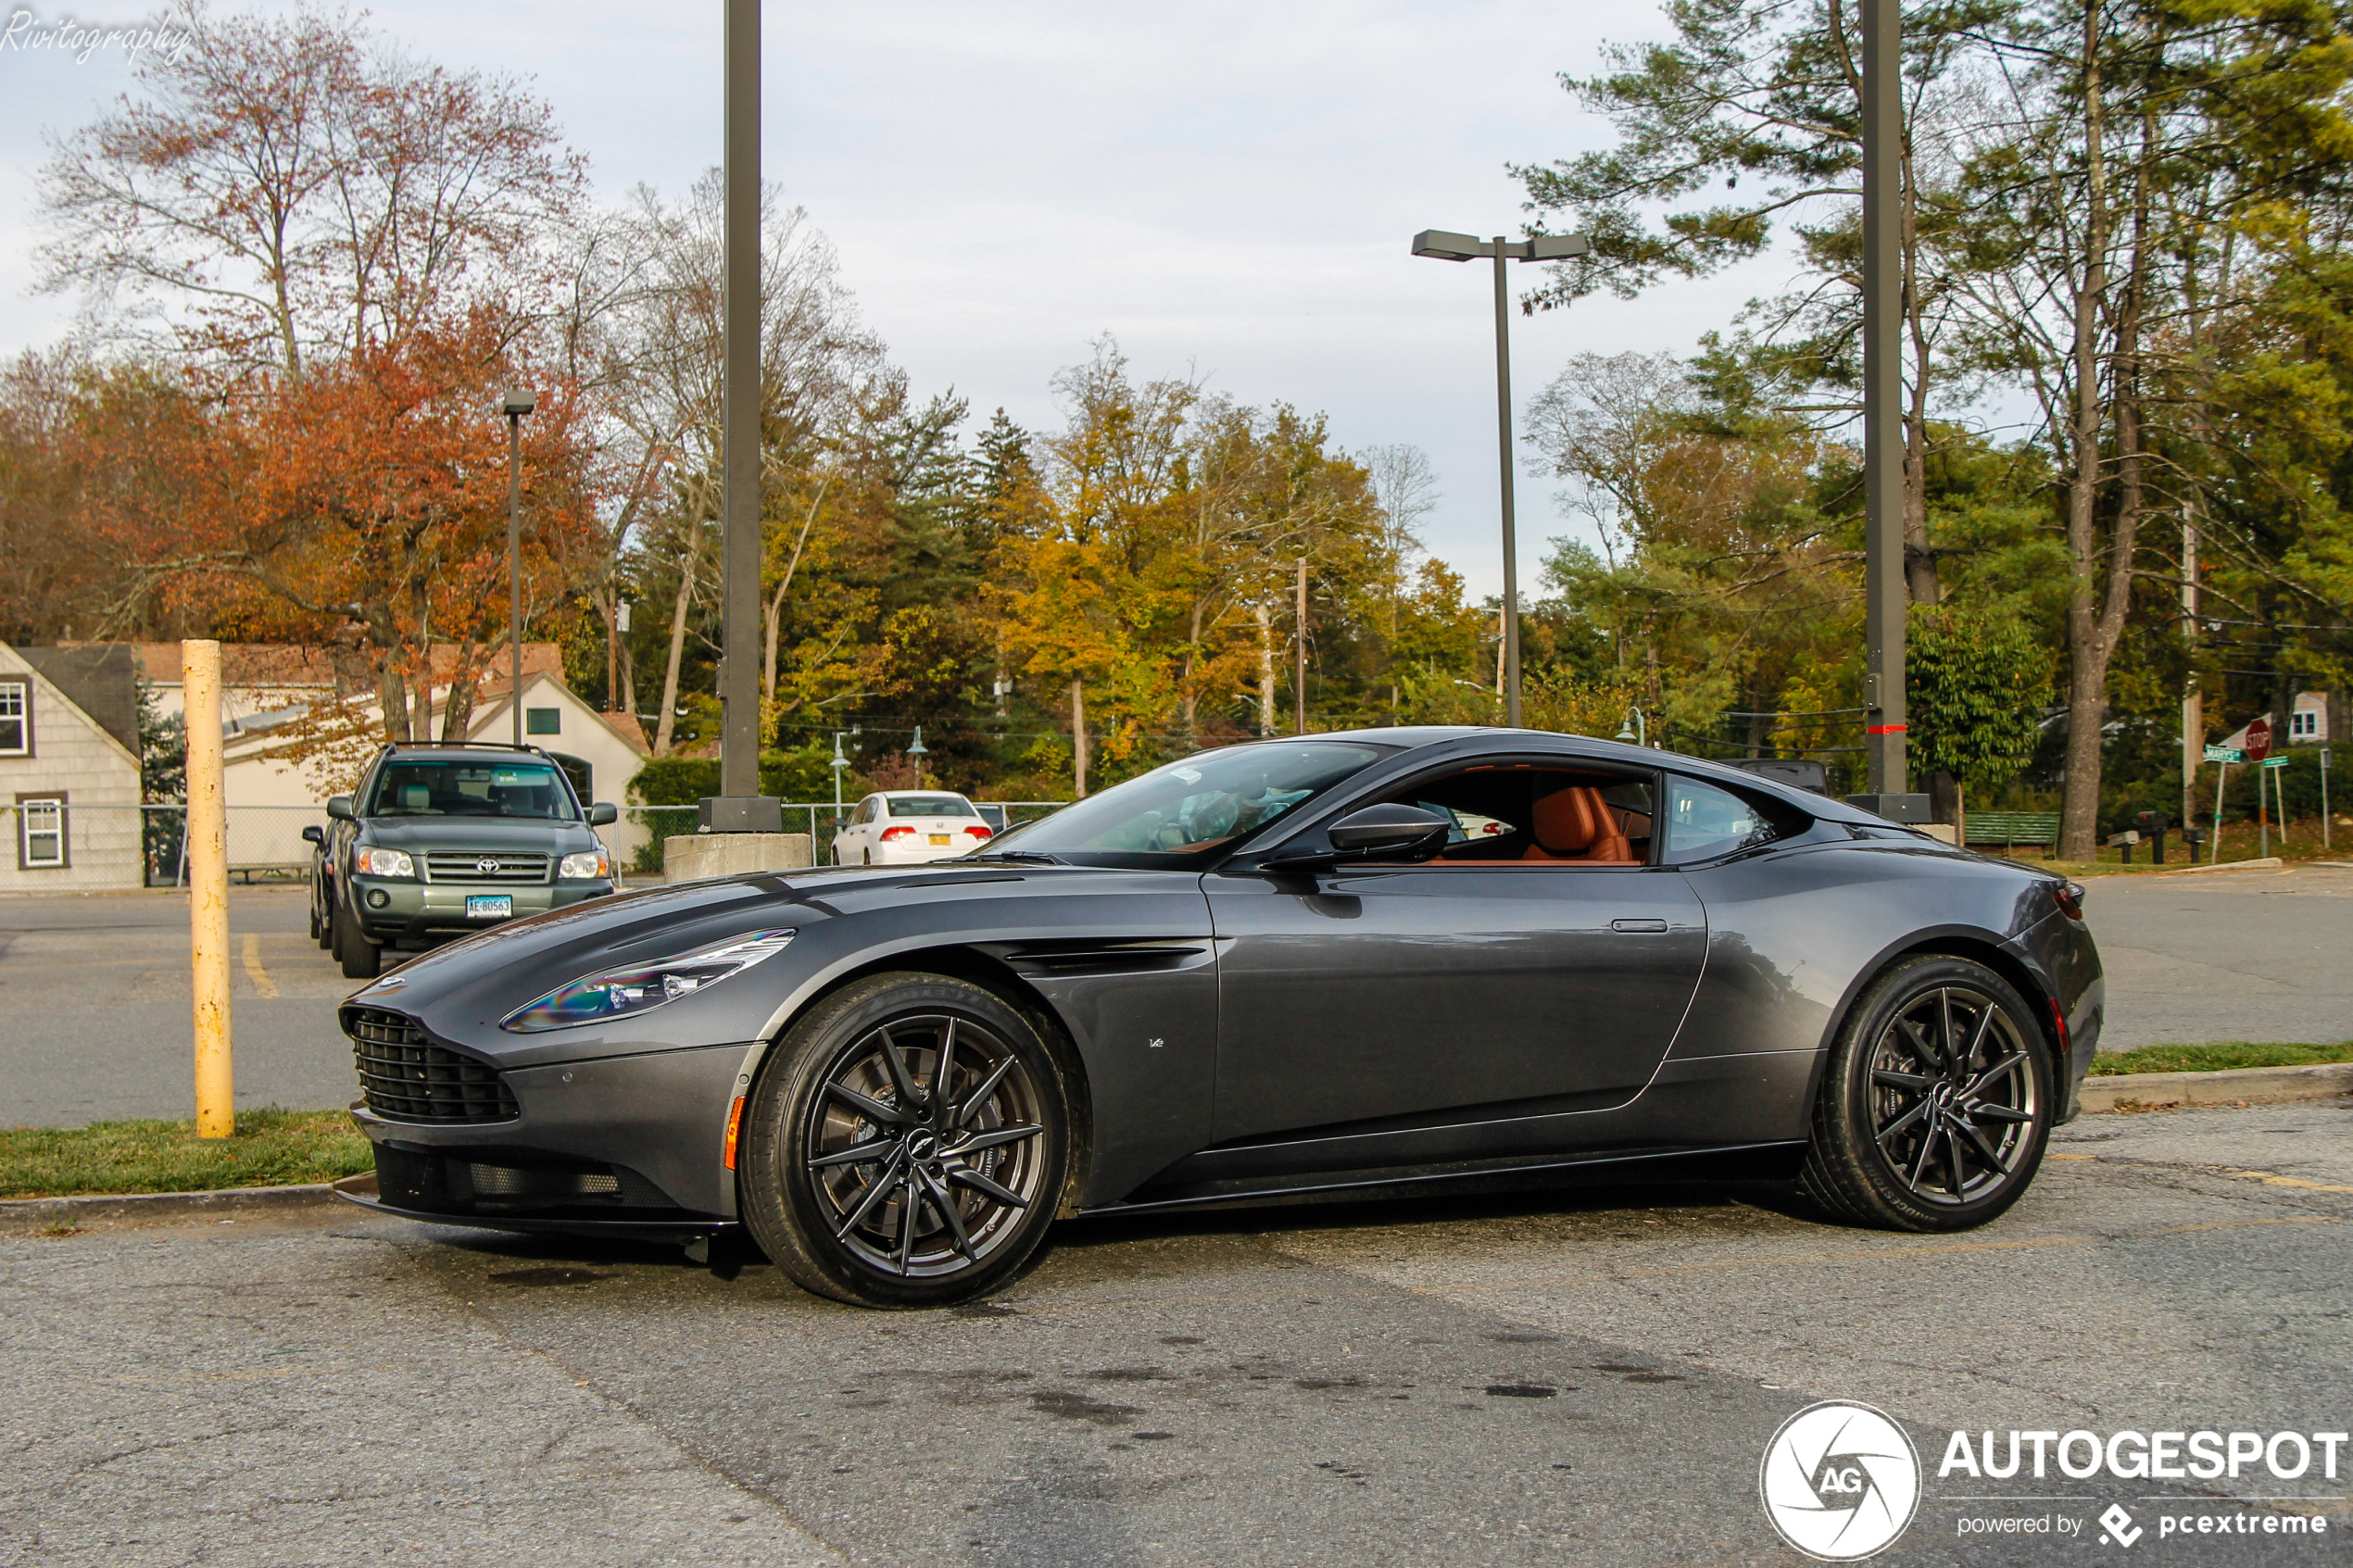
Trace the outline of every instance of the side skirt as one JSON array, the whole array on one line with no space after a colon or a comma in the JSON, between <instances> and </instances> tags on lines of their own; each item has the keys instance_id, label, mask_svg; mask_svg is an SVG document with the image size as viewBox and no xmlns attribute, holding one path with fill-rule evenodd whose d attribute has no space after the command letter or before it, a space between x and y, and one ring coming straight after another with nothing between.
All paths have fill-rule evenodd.
<instances>
[{"instance_id":1,"label":"side skirt","mask_svg":"<svg viewBox=\"0 0 2353 1568\"><path fill-rule=\"evenodd\" d=\"M1143 1188L1128 1201L1080 1210L1078 1217L1097 1218L1181 1210L1237 1208L1310 1202L1462 1195L1563 1185L1560 1177L1590 1172L1614 1175L1629 1166L1642 1166L1653 1179L1785 1179L1794 1174L1806 1144L1803 1140L1600 1153L1578 1158L1477 1161L1446 1166L1330 1173L1272 1180L1202 1183ZM1668 1171L1656 1168L1679 1160L1692 1168Z\"/></svg>"}]
</instances>

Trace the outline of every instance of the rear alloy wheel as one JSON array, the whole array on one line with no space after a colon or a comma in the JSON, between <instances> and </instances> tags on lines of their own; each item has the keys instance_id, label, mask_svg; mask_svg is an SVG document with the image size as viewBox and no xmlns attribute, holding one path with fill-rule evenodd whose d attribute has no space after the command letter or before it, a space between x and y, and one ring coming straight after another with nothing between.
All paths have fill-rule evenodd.
<instances>
[{"instance_id":1,"label":"rear alloy wheel","mask_svg":"<svg viewBox=\"0 0 2353 1568\"><path fill-rule=\"evenodd\" d=\"M333 912L335 949L344 977L355 979L373 979L381 972L381 947L369 940L338 901Z\"/></svg>"},{"instance_id":2,"label":"rear alloy wheel","mask_svg":"<svg viewBox=\"0 0 2353 1568\"><path fill-rule=\"evenodd\" d=\"M1982 1223L2008 1209L2031 1184L2045 1151L2055 1103L2049 1052L2026 1004L2009 984L1983 965L1954 957L1928 956L1904 960L1880 978L1858 1002L1825 1068L1803 1179L1809 1192L1827 1207L1857 1223L1908 1231L1957 1231Z\"/></svg>"},{"instance_id":3,"label":"rear alloy wheel","mask_svg":"<svg viewBox=\"0 0 2353 1568\"><path fill-rule=\"evenodd\" d=\"M1033 1255L1062 1200L1069 1143L1064 1074L1031 1021L992 993L971 983L937 974L875 975L825 999L780 1043L747 1109L739 1178L743 1212L753 1236L773 1261L810 1291L855 1304L891 1308L942 1306L973 1298L1009 1280Z\"/></svg>"}]
</instances>

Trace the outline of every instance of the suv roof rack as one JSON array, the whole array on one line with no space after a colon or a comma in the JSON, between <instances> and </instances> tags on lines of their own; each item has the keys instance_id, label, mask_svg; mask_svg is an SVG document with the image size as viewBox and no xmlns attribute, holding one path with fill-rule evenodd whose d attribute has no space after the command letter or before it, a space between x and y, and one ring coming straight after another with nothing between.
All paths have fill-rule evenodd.
<instances>
[{"instance_id":1,"label":"suv roof rack","mask_svg":"<svg viewBox=\"0 0 2353 1568\"><path fill-rule=\"evenodd\" d=\"M384 742L378 755L403 750L493 749L504 751L523 751L545 758L550 755L543 748L535 745L466 741L419 742Z\"/></svg>"}]
</instances>

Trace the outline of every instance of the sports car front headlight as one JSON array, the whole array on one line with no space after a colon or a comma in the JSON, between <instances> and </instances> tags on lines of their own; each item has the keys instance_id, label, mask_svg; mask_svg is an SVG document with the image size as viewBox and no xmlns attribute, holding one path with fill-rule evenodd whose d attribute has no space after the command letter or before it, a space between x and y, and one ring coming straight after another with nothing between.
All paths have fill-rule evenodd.
<instances>
[{"instance_id":1,"label":"sports car front headlight","mask_svg":"<svg viewBox=\"0 0 2353 1568\"><path fill-rule=\"evenodd\" d=\"M575 1026L641 1012L711 985L758 963L786 947L796 933L790 929L753 933L699 951L600 972L563 985L502 1020L502 1027L512 1032L540 1032Z\"/></svg>"},{"instance_id":2,"label":"sports car front headlight","mask_svg":"<svg viewBox=\"0 0 2353 1568\"><path fill-rule=\"evenodd\" d=\"M412 857L405 851L379 847L359 847L353 852L353 869L357 873L386 877L413 877L415 873Z\"/></svg>"},{"instance_id":3,"label":"sports car front headlight","mask_svg":"<svg viewBox=\"0 0 2353 1568\"><path fill-rule=\"evenodd\" d=\"M610 878L610 863L604 849L599 848L595 850L568 854L563 857L559 866L559 877L562 880L586 880Z\"/></svg>"}]
</instances>

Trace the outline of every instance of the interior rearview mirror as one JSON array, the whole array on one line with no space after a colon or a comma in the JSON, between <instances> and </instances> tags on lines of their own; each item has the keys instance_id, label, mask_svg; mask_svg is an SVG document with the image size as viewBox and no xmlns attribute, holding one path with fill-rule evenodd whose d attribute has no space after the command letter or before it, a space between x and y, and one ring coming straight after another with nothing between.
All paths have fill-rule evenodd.
<instances>
[{"instance_id":1,"label":"interior rearview mirror","mask_svg":"<svg viewBox=\"0 0 2353 1568\"><path fill-rule=\"evenodd\" d=\"M356 815L352 797L339 795L329 797L324 808L330 818L346 821L356 821Z\"/></svg>"},{"instance_id":2,"label":"interior rearview mirror","mask_svg":"<svg viewBox=\"0 0 2353 1568\"><path fill-rule=\"evenodd\" d=\"M618 808L611 803L597 802L588 807L587 822L592 826L600 826L614 823L618 818Z\"/></svg>"}]
</instances>

